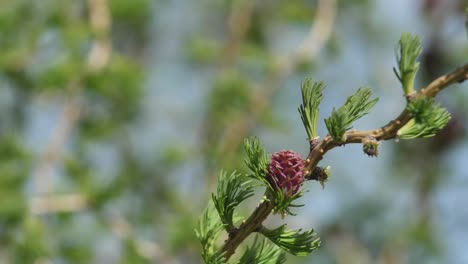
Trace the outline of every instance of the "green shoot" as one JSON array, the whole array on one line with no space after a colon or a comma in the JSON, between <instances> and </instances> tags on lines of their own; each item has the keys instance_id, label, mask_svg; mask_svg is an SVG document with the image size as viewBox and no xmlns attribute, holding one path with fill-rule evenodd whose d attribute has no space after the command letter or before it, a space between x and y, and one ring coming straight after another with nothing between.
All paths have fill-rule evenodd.
<instances>
[{"instance_id":1,"label":"green shoot","mask_svg":"<svg viewBox=\"0 0 468 264\"><path fill-rule=\"evenodd\" d=\"M227 176L226 172L222 171L221 172L218 178L218 182L217 193L212 195L213 202L218 212L222 222L227 228L228 231L235 229L234 222L234 210L241 202L250 197L253 196L253 188L249 185L250 181L245 177L235 172L234 172Z\"/></svg>"},{"instance_id":2,"label":"green shoot","mask_svg":"<svg viewBox=\"0 0 468 264\"><path fill-rule=\"evenodd\" d=\"M450 115L447 110L439 105L434 103L434 99L430 99L423 97L410 102L407 107L408 111L414 119L411 120L397 132L397 136L403 139L420 138L424 138L433 137L439 131L446 126L450 119Z\"/></svg>"},{"instance_id":3,"label":"green shoot","mask_svg":"<svg viewBox=\"0 0 468 264\"><path fill-rule=\"evenodd\" d=\"M325 87L326 86L324 82L313 82L313 80L309 78L306 78L301 87L302 97L302 103L298 109L301 116L302 121L306 130L309 140L311 140L318 137L317 130L317 124L319 112L319 106L322 100L323 96L322 92Z\"/></svg>"},{"instance_id":4,"label":"green shoot","mask_svg":"<svg viewBox=\"0 0 468 264\"><path fill-rule=\"evenodd\" d=\"M225 263L223 256L220 252L218 252L215 246L215 242L222 230L224 226L219 217L215 207L210 201L202 216L199 222L198 227L195 231L197 237L200 241L202 245L202 257L207 264L218 264Z\"/></svg>"},{"instance_id":5,"label":"green shoot","mask_svg":"<svg viewBox=\"0 0 468 264\"><path fill-rule=\"evenodd\" d=\"M240 259L238 264L244 263L267 264L277 264L284 263L286 260L285 255L280 248L273 245L269 243L266 243L266 239L262 239L260 243L259 235L257 235L252 246L248 247Z\"/></svg>"},{"instance_id":6,"label":"green shoot","mask_svg":"<svg viewBox=\"0 0 468 264\"><path fill-rule=\"evenodd\" d=\"M418 36L414 36L409 33L403 33L399 41L397 48L395 49L395 53L398 66L398 71L395 67L393 70L395 74L401 83L404 91L405 95L411 95L414 91L414 82L417 72L419 68L419 62L417 62L417 57L422 53L421 41Z\"/></svg>"},{"instance_id":7,"label":"green shoot","mask_svg":"<svg viewBox=\"0 0 468 264\"><path fill-rule=\"evenodd\" d=\"M344 105L338 109L334 108L330 117L325 119L325 123L330 134L334 140L341 143L346 141L345 132L350 129L353 122L365 115L366 115L377 102L378 98L371 99L370 101L371 93L370 89L366 88L360 88L353 96L348 97Z\"/></svg>"},{"instance_id":8,"label":"green shoot","mask_svg":"<svg viewBox=\"0 0 468 264\"><path fill-rule=\"evenodd\" d=\"M261 231L261 233L271 240L275 244L291 254L298 256L305 256L309 254L316 249L319 248L321 243L319 238L315 234L313 229L311 229L301 233L301 229L297 230L287 230L286 225L282 225L276 229L270 230L264 227Z\"/></svg>"}]
</instances>

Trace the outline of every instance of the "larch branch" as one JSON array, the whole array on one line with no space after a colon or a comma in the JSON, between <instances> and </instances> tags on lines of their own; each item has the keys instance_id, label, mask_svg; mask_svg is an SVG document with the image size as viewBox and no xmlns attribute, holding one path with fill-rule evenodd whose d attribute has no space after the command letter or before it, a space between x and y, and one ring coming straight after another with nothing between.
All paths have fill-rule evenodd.
<instances>
[{"instance_id":1,"label":"larch branch","mask_svg":"<svg viewBox=\"0 0 468 264\"><path fill-rule=\"evenodd\" d=\"M313 148L308 155L305 171L313 172L319 162L327 152L335 147L352 143L361 143L366 137L371 136L379 140L386 140L396 138L398 130L404 126L411 118L407 110L403 110L399 116L384 126L378 129L362 131L350 131L346 133L347 139L345 142L339 143L335 141L328 135ZM221 251L225 253L226 261L234 254L237 247L252 233L257 231L261 227L263 222L270 214L274 206L271 202L263 201L254 211L245 222L242 223L235 231L230 233ZM468 64L465 65L451 72L436 79L429 84L414 95L413 99L423 96L434 97L441 91L450 85L458 82L462 82L468 79Z\"/></svg>"}]
</instances>

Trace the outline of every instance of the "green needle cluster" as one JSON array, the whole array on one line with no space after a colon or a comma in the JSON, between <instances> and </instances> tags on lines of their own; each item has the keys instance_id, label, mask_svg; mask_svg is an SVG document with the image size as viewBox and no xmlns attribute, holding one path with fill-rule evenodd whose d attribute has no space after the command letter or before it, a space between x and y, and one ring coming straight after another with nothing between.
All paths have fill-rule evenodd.
<instances>
[{"instance_id":1,"label":"green needle cluster","mask_svg":"<svg viewBox=\"0 0 468 264\"><path fill-rule=\"evenodd\" d=\"M407 109L413 118L397 132L397 136L402 139L421 138L426 138L434 136L439 131L446 126L451 117L447 110L434 102L433 98L420 97L416 99L408 104Z\"/></svg>"},{"instance_id":2,"label":"green needle cluster","mask_svg":"<svg viewBox=\"0 0 468 264\"><path fill-rule=\"evenodd\" d=\"M404 91L404 95L411 95L414 91L414 82L417 72L419 68L419 63L416 58L422 53L421 41L419 37L411 35L410 33L403 33L400 39L397 47L395 51L398 66L398 70L395 68L393 68L395 74L401 83Z\"/></svg>"},{"instance_id":3,"label":"green needle cluster","mask_svg":"<svg viewBox=\"0 0 468 264\"><path fill-rule=\"evenodd\" d=\"M281 248L285 250L291 254L298 256L305 256L309 254L314 250L320 247L320 239L316 237L313 229L308 230L303 233L301 229L297 230L290 230L286 229L286 225L284 225L272 230L264 228L260 231L275 244Z\"/></svg>"},{"instance_id":4,"label":"green needle cluster","mask_svg":"<svg viewBox=\"0 0 468 264\"><path fill-rule=\"evenodd\" d=\"M371 95L370 89L366 88L360 88L353 96L348 97L344 105L338 109L334 108L330 117L325 119L325 123L330 135L336 141L343 144L346 140L345 132L350 129L353 122L360 118L368 113L374 105L378 102L378 98L370 99Z\"/></svg>"},{"instance_id":5,"label":"green needle cluster","mask_svg":"<svg viewBox=\"0 0 468 264\"><path fill-rule=\"evenodd\" d=\"M311 78L306 78L301 86L302 100L303 102L298 109L300 115L308 136L309 140L311 140L318 137L317 130L317 124L319 112L319 106L322 100L323 96L322 92L326 85L323 81L319 82L314 82Z\"/></svg>"}]
</instances>

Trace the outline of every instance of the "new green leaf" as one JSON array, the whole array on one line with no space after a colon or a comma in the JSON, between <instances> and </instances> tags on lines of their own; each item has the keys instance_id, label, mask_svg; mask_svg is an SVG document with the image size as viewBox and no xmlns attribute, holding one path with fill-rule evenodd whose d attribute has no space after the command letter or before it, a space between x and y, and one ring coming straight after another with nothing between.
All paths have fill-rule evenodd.
<instances>
[{"instance_id":1,"label":"new green leaf","mask_svg":"<svg viewBox=\"0 0 468 264\"><path fill-rule=\"evenodd\" d=\"M397 47L395 51L398 66L398 70L395 68L393 68L395 74L400 81L402 85L405 95L411 95L414 91L414 82L417 72L419 68L419 62L417 62L417 57L422 53L421 41L418 36L414 36L409 33L403 33L400 39Z\"/></svg>"},{"instance_id":2,"label":"new green leaf","mask_svg":"<svg viewBox=\"0 0 468 264\"><path fill-rule=\"evenodd\" d=\"M215 247L215 242L221 232L225 228L219 217L216 209L210 201L202 216L199 222L198 227L195 231L197 237L202 245L202 257L206 264L218 264L225 263L223 256Z\"/></svg>"},{"instance_id":3,"label":"new green leaf","mask_svg":"<svg viewBox=\"0 0 468 264\"><path fill-rule=\"evenodd\" d=\"M247 159L245 159L245 163L252 173L248 176L259 181L263 183L264 185L269 186L269 184L266 178L268 173L267 171L268 161L268 156L267 156L264 148L256 137L244 140L244 148L247 155Z\"/></svg>"},{"instance_id":4,"label":"new green leaf","mask_svg":"<svg viewBox=\"0 0 468 264\"><path fill-rule=\"evenodd\" d=\"M444 108L440 107L440 105L434 103L434 99L430 98L422 97L411 101L406 108L413 118L397 132L397 136L402 139L419 138L426 138L434 136L439 131L446 126L451 117L448 111Z\"/></svg>"},{"instance_id":5,"label":"new green leaf","mask_svg":"<svg viewBox=\"0 0 468 264\"><path fill-rule=\"evenodd\" d=\"M273 202L274 206L273 211L275 213L281 214L282 216L291 215L296 215L291 210L291 208L303 207L303 204L293 204L294 201L303 196L304 192L303 190L298 191L296 194L292 195L287 195L285 194L281 191L275 191L274 188L270 187L269 190L267 199L268 199Z\"/></svg>"},{"instance_id":6,"label":"new green leaf","mask_svg":"<svg viewBox=\"0 0 468 264\"><path fill-rule=\"evenodd\" d=\"M338 142L342 142L346 141L345 132L350 129L353 122L365 115L366 115L377 102L379 98L370 99L371 95L371 92L369 88L360 88L353 96L348 97L344 105L338 109L334 108L330 117L325 119L325 123L328 130L333 139Z\"/></svg>"},{"instance_id":7,"label":"new green leaf","mask_svg":"<svg viewBox=\"0 0 468 264\"><path fill-rule=\"evenodd\" d=\"M285 255L280 248L271 244L267 243L265 238L260 241L259 236L257 235L252 246L248 247L240 259L238 263L241 264L245 263L266 264L280 264L286 261Z\"/></svg>"},{"instance_id":8,"label":"new green leaf","mask_svg":"<svg viewBox=\"0 0 468 264\"><path fill-rule=\"evenodd\" d=\"M213 202L218 212L222 222L228 229L228 231L235 228L234 223L234 211L237 206L243 201L253 195L253 188L249 185L250 181L244 176L238 173L234 172L228 175L222 170L218 178L218 182L217 193L212 195Z\"/></svg>"},{"instance_id":9,"label":"new green leaf","mask_svg":"<svg viewBox=\"0 0 468 264\"><path fill-rule=\"evenodd\" d=\"M317 130L317 124L319 112L319 106L322 100L323 96L322 92L325 87L326 86L324 82L314 82L311 78L306 78L301 87L302 99L303 102L298 109L309 139L310 140L318 137Z\"/></svg>"},{"instance_id":10,"label":"new green leaf","mask_svg":"<svg viewBox=\"0 0 468 264\"><path fill-rule=\"evenodd\" d=\"M273 242L275 244L291 254L298 256L305 256L309 254L320 246L320 240L315 234L313 229L308 230L303 233L301 229L297 230L287 230L285 225L284 225L272 230L266 228L262 228L260 232Z\"/></svg>"}]
</instances>

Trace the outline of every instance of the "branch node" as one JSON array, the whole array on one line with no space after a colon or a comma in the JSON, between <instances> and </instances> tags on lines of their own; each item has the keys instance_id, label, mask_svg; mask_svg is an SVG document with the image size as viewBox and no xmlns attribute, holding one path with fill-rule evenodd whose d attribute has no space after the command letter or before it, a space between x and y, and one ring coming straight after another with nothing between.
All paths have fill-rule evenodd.
<instances>
[{"instance_id":1,"label":"branch node","mask_svg":"<svg viewBox=\"0 0 468 264\"><path fill-rule=\"evenodd\" d=\"M407 95L405 95L407 102L409 102L413 100L417 95L417 93L413 91L413 92ZM421 91L421 93L424 93L424 87Z\"/></svg>"},{"instance_id":2,"label":"branch node","mask_svg":"<svg viewBox=\"0 0 468 264\"><path fill-rule=\"evenodd\" d=\"M329 179L330 173L330 166L322 167L316 166L313 171L306 179L307 180L314 180L319 181L323 189L324 187L324 183Z\"/></svg>"},{"instance_id":3,"label":"branch node","mask_svg":"<svg viewBox=\"0 0 468 264\"><path fill-rule=\"evenodd\" d=\"M379 150L378 149L380 143L377 141L375 137L370 136L366 136L366 137L362 139L363 148L363 152L369 156L370 157L377 157L378 155Z\"/></svg>"},{"instance_id":4,"label":"branch node","mask_svg":"<svg viewBox=\"0 0 468 264\"><path fill-rule=\"evenodd\" d=\"M239 228L235 228L231 229L228 233L228 235L229 239L231 239L235 236L236 236L239 231ZM242 222L245 223L245 220Z\"/></svg>"},{"instance_id":5,"label":"branch node","mask_svg":"<svg viewBox=\"0 0 468 264\"><path fill-rule=\"evenodd\" d=\"M311 152L318 144L319 142L319 138L321 137L315 137L311 139L309 139L310 148ZM308 158L309 162L311 161Z\"/></svg>"}]
</instances>

